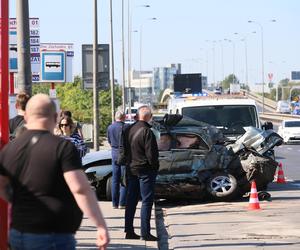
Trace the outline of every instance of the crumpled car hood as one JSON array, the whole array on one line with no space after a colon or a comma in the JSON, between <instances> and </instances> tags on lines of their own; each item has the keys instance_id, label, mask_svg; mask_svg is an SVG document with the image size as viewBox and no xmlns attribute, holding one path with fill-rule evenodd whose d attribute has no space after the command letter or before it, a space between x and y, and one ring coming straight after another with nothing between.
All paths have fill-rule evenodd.
<instances>
[{"instance_id":1,"label":"crumpled car hood","mask_svg":"<svg viewBox=\"0 0 300 250\"><path fill-rule=\"evenodd\" d=\"M258 128L252 127L244 127L244 128L246 132L240 137L239 137L235 143L230 145L230 146L235 154L236 153L245 148L250 148L255 149L258 153L262 155L276 146L278 146L282 144L283 143L283 139L276 133L272 130L263 130Z\"/></svg>"}]
</instances>

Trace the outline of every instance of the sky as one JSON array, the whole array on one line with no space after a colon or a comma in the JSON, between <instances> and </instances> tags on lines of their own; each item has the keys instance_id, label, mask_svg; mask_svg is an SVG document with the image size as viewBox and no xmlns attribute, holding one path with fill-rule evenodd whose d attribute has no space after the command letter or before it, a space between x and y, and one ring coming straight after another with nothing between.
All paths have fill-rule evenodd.
<instances>
[{"instance_id":1,"label":"sky","mask_svg":"<svg viewBox=\"0 0 300 250\"><path fill-rule=\"evenodd\" d=\"M235 73L241 82L245 82L248 71L248 82L253 85L260 82L262 78L262 49L261 42L263 33L264 71L264 79L268 82L268 74L273 73L273 83L290 76L292 71L300 71L300 34L299 29L300 23L299 14L300 0L167 0L124 0L125 6L125 54L127 63L127 43L128 31L127 20L128 16L127 5L129 1L132 15L132 69L140 70L140 41L142 41L142 70L151 70L155 67L162 67L174 63L182 63L182 73L201 73L208 76L208 82L219 81L231 73ZM29 11L30 17L38 17L40 21L40 42L74 43L75 52L73 66L73 75L81 75L81 44L93 44L93 0L29 0ZM121 49L122 29L122 0L113 0L114 45L115 75L118 81L122 82L122 53ZM109 43L110 38L109 27L109 0L98 0L98 43ZM10 17L16 17L15 0L10 0ZM247 49L247 58L248 70L246 71L246 57L245 49ZM257 22L248 24L248 19ZM149 8L142 7L147 4ZM246 43L241 39L246 38ZM150 20L154 17L158 20Z\"/></svg>"}]
</instances>

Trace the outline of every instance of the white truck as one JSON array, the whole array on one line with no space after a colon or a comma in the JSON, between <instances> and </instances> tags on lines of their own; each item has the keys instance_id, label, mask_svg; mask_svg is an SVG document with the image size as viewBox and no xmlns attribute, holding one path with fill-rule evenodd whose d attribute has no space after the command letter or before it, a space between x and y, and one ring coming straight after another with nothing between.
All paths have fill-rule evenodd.
<instances>
[{"instance_id":1,"label":"white truck","mask_svg":"<svg viewBox=\"0 0 300 250\"><path fill-rule=\"evenodd\" d=\"M168 107L168 113L176 114L177 113L214 126L221 130L224 135L231 140L235 141L238 136L242 135L246 131L242 128L245 127L252 126L257 128L261 128L261 124L259 119L257 107L255 101L244 96L238 95L218 95L220 96L197 97L193 96L173 97L169 100Z\"/></svg>"}]
</instances>

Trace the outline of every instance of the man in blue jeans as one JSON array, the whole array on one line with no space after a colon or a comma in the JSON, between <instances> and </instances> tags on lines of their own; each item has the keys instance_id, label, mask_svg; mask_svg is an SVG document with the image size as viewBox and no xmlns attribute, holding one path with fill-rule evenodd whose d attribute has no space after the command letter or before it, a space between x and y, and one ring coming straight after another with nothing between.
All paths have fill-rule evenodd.
<instances>
[{"instance_id":1,"label":"man in blue jeans","mask_svg":"<svg viewBox=\"0 0 300 250\"><path fill-rule=\"evenodd\" d=\"M151 129L149 122L152 117L151 109L147 106L143 106L138 109L137 117L138 117L137 122L127 129L125 133L125 149L128 156L129 164L128 170L127 191L127 201L125 213L125 225L126 239L140 239L148 241L156 241L159 239L150 233L151 229L150 223L151 217L151 213L154 200L154 194L155 182L159 165L158 159L159 155L158 148L155 136ZM137 204L140 196L142 200L141 213L140 215L141 219L141 236L138 236L134 231L133 223Z\"/></svg>"},{"instance_id":2,"label":"man in blue jeans","mask_svg":"<svg viewBox=\"0 0 300 250\"><path fill-rule=\"evenodd\" d=\"M121 111L117 111L115 115L115 122L111 124L108 128L107 133L108 141L111 146L112 151L112 204L114 209L124 209L126 204L126 188L121 183L121 179L124 174L125 170L125 166L117 165L116 160L118 159L120 142L122 144L121 136L122 130L125 130L129 125L124 123L125 119L125 114Z\"/></svg>"},{"instance_id":3,"label":"man in blue jeans","mask_svg":"<svg viewBox=\"0 0 300 250\"><path fill-rule=\"evenodd\" d=\"M27 104L24 117L27 130L4 147L0 152L0 198L12 203L12 218L9 239L11 249L20 250L48 250L52 249L61 250L75 250L76 244L74 236L80 225L83 213L90 218L97 229L96 235L97 239L96 243L99 249L105 250L109 242L108 230L94 193L83 170L80 158L75 147L71 142L57 136L53 135L57 117L55 104L47 95L37 94L30 99ZM14 192L8 192L11 186Z\"/></svg>"}]
</instances>

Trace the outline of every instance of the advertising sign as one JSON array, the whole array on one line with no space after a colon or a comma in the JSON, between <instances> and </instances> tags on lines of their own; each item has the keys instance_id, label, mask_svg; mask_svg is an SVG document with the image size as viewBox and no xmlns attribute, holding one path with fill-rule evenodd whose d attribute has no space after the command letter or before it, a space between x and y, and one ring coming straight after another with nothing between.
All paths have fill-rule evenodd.
<instances>
[{"instance_id":1,"label":"advertising sign","mask_svg":"<svg viewBox=\"0 0 300 250\"><path fill-rule=\"evenodd\" d=\"M291 80L300 80L300 71L292 71L291 74Z\"/></svg>"},{"instance_id":2,"label":"advertising sign","mask_svg":"<svg viewBox=\"0 0 300 250\"><path fill-rule=\"evenodd\" d=\"M32 81L34 82L38 82L39 80L40 62L40 39L39 22L39 18L30 18L29 22L30 30L30 45L31 61ZM18 71L17 66L17 23L16 18L10 18L9 23L9 43L10 47L9 52L10 62L9 60L10 66L10 72L16 72Z\"/></svg>"},{"instance_id":3,"label":"advertising sign","mask_svg":"<svg viewBox=\"0 0 300 250\"><path fill-rule=\"evenodd\" d=\"M44 82L65 82L65 52L63 51L42 51L41 54L41 81Z\"/></svg>"},{"instance_id":4,"label":"advertising sign","mask_svg":"<svg viewBox=\"0 0 300 250\"><path fill-rule=\"evenodd\" d=\"M107 44L98 44L98 61L97 78L98 80L97 85L99 89L104 90L109 89L109 45ZM82 45L82 67L83 87L86 89L92 89L93 87L93 45L89 44L87 45Z\"/></svg>"}]
</instances>

